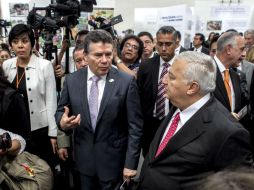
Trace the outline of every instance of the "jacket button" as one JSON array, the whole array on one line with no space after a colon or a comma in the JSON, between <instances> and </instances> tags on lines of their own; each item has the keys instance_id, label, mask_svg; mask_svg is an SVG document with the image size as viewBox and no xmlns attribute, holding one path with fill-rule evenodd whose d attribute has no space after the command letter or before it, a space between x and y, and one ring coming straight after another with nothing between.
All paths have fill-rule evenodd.
<instances>
[{"instance_id":1,"label":"jacket button","mask_svg":"<svg viewBox=\"0 0 254 190\"><path fill-rule=\"evenodd\" d=\"M30 91L31 91L31 88L27 89Z\"/></svg>"},{"instance_id":2,"label":"jacket button","mask_svg":"<svg viewBox=\"0 0 254 190\"><path fill-rule=\"evenodd\" d=\"M35 113L33 112L32 110L31 114Z\"/></svg>"},{"instance_id":3,"label":"jacket button","mask_svg":"<svg viewBox=\"0 0 254 190\"><path fill-rule=\"evenodd\" d=\"M27 81L28 80L31 78L27 77Z\"/></svg>"},{"instance_id":4,"label":"jacket button","mask_svg":"<svg viewBox=\"0 0 254 190\"><path fill-rule=\"evenodd\" d=\"M31 104L33 101L34 100L30 100Z\"/></svg>"},{"instance_id":5,"label":"jacket button","mask_svg":"<svg viewBox=\"0 0 254 190\"><path fill-rule=\"evenodd\" d=\"M29 70L29 68L26 68L26 70Z\"/></svg>"}]
</instances>

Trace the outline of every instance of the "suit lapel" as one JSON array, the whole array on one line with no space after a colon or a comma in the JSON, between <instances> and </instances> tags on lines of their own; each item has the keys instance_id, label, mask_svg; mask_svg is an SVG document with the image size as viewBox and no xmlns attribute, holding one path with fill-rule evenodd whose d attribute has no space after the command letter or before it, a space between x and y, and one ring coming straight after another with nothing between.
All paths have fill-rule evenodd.
<instances>
[{"instance_id":1,"label":"suit lapel","mask_svg":"<svg viewBox=\"0 0 254 190\"><path fill-rule=\"evenodd\" d=\"M150 150L149 156L151 161L154 160L155 156L161 141L165 131L174 113L176 109L174 106L170 111L166 118L163 121L159 127L154 138L151 146L149 152Z\"/></svg>"},{"instance_id":2,"label":"suit lapel","mask_svg":"<svg viewBox=\"0 0 254 190\"><path fill-rule=\"evenodd\" d=\"M158 89L158 79L159 75L160 63L160 56L156 56L155 59L154 63L151 63L152 66L151 67L152 78L153 82L152 80L153 86L153 97L155 101L156 101Z\"/></svg>"},{"instance_id":3,"label":"suit lapel","mask_svg":"<svg viewBox=\"0 0 254 190\"><path fill-rule=\"evenodd\" d=\"M106 107L106 105L107 105L112 93L114 88L117 81L116 70L110 69L110 70L106 78L106 82L105 84L103 96L101 102L99 111L97 119L97 124L100 119Z\"/></svg>"},{"instance_id":4,"label":"suit lapel","mask_svg":"<svg viewBox=\"0 0 254 190\"><path fill-rule=\"evenodd\" d=\"M209 101L194 114L182 127L172 138L163 151L155 158L154 157L157 150L156 148L155 154L153 151L153 161L154 162L155 162L163 158L163 157L167 157L174 153L179 149L192 141L197 138L203 133L204 133L206 129L205 125L210 122L212 117L212 113L214 113L216 108L214 106L210 111L208 107L213 101L214 103L214 97L211 97ZM162 137L165 131L166 127L165 127L162 132L160 139L156 139L159 141L155 143L160 143ZM171 118L171 116L168 121L169 124L169 122ZM159 144L157 144L157 149L158 147ZM173 113L170 113L173 115L174 111Z\"/></svg>"},{"instance_id":5,"label":"suit lapel","mask_svg":"<svg viewBox=\"0 0 254 190\"><path fill-rule=\"evenodd\" d=\"M224 101L227 105L227 110L229 107L231 111L230 103L228 98L226 89L224 83L221 73L217 65L217 75L216 84L218 91L221 95L223 97Z\"/></svg>"},{"instance_id":6,"label":"suit lapel","mask_svg":"<svg viewBox=\"0 0 254 190\"><path fill-rule=\"evenodd\" d=\"M92 131L91 122L89 108L88 104L87 93L87 68L82 70L84 71L79 73L81 74L79 75L85 75L83 76L79 76L78 79L83 78L84 78L84 80L80 80L78 81L80 94L79 93L80 102L81 100L82 109L84 114L83 114L86 119L88 123L88 126L90 126L89 130L90 128Z\"/></svg>"},{"instance_id":7,"label":"suit lapel","mask_svg":"<svg viewBox=\"0 0 254 190\"><path fill-rule=\"evenodd\" d=\"M237 110L241 103L241 93L239 87L240 86L239 83L240 80L238 80L239 78L237 77L239 77L237 73L235 73L231 68L230 70L230 76L233 87L233 88L235 95L235 110Z\"/></svg>"}]
</instances>

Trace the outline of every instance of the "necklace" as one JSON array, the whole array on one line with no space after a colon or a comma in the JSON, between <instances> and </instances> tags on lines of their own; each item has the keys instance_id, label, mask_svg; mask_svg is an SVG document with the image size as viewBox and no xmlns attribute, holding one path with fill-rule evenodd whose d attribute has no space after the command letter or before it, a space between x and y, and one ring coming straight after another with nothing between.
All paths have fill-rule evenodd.
<instances>
[{"instance_id":1,"label":"necklace","mask_svg":"<svg viewBox=\"0 0 254 190\"><path fill-rule=\"evenodd\" d=\"M21 81L24 76L25 72L25 69L24 69L22 74L19 80L19 76L18 69L19 71L18 64L16 64L17 71L16 80L16 86L17 90Z\"/></svg>"}]
</instances>

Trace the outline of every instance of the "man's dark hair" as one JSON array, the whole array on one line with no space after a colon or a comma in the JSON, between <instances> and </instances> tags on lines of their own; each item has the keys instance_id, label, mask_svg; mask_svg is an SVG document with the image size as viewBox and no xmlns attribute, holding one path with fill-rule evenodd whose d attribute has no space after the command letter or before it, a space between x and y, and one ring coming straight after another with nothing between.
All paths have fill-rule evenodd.
<instances>
[{"instance_id":1,"label":"man's dark hair","mask_svg":"<svg viewBox=\"0 0 254 190\"><path fill-rule=\"evenodd\" d=\"M153 43L153 36L151 35L152 34L146 31L141 31L143 32L138 33L137 37L139 37L139 38L143 36L146 36L150 38Z\"/></svg>"},{"instance_id":2,"label":"man's dark hair","mask_svg":"<svg viewBox=\"0 0 254 190\"><path fill-rule=\"evenodd\" d=\"M199 36L201 41L202 41L202 46L204 44L205 40L205 36L201 33L196 33L195 36Z\"/></svg>"},{"instance_id":3,"label":"man's dark hair","mask_svg":"<svg viewBox=\"0 0 254 190\"><path fill-rule=\"evenodd\" d=\"M76 35L74 40L76 41L78 37L78 36L85 35L86 35L90 32L87 30L80 30Z\"/></svg>"},{"instance_id":4,"label":"man's dark hair","mask_svg":"<svg viewBox=\"0 0 254 190\"><path fill-rule=\"evenodd\" d=\"M77 51L84 50L84 46L82 45L77 45L79 46L75 46L75 48L73 50L73 59L74 57L74 53Z\"/></svg>"},{"instance_id":5,"label":"man's dark hair","mask_svg":"<svg viewBox=\"0 0 254 190\"><path fill-rule=\"evenodd\" d=\"M175 42L177 38L177 34L175 28L172 26L163 26L157 31L156 36L158 36L160 34L173 34L174 40Z\"/></svg>"},{"instance_id":6,"label":"man's dark hair","mask_svg":"<svg viewBox=\"0 0 254 190\"><path fill-rule=\"evenodd\" d=\"M181 35L180 31L177 30L176 33L177 38L180 40L181 40Z\"/></svg>"},{"instance_id":7,"label":"man's dark hair","mask_svg":"<svg viewBox=\"0 0 254 190\"><path fill-rule=\"evenodd\" d=\"M211 51L211 47L213 43L217 42L220 36L220 34L219 33L215 33L213 37L210 42L209 47L209 48Z\"/></svg>"},{"instance_id":8,"label":"man's dark hair","mask_svg":"<svg viewBox=\"0 0 254 190\"><path fill-rule=\"evenodd\" d=\"M135 62L141 58L143 51L144 45L143 47L143 42L135 35L127 35L121 42L120 47L120 51L121 53L126 42L127 41L130 39L134 39L137 43L138 42L139 45L138 52L137 51L138 55L137 60L135 60Z\"/></svg>"},{"instance_id":9,"label":"man's dark hair","mask_svg":"<svg viewBox=\"0 0 254 190\"><path fill-rule=\"evenodd\" d=\"M28 34L29 39L30 39L32 49L35 43L34 33L31 27L25 24L18 24L13 27L12 28L9 34L9 39L8 39L10 46L12 46L11 44L13 40L19 36L24 34Z\"/></svg>"},{"instance_id":10,"label":"man's dark hair","mask_svg":"<svg viewBox=\"0 0 254 190\"><path fill-rule=\"evenodd\" d=\"M99 42L112 44L113 46L113 40L110 34L104 30L93 30L95 31L90 31L87 35L84 42L84 51L85 53L89 53L89 47L91 43L99 43Z\"/></svg>"}]
</instances>

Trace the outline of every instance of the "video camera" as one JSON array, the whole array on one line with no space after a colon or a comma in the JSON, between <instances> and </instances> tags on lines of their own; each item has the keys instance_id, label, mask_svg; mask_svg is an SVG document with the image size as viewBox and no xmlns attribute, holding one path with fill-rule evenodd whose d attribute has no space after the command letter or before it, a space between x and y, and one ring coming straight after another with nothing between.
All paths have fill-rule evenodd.
<instances>
[{"instance_id":1,"label":"video camera","mask_svg":"<svg viewBox=\"0 0 254 190\"><path fill-rule=\"evenodd\" d=\"M61 0L58 0L57 3L51 4L49 6L45 7L34 7L29 13L27 20L28 20L28 24L34 29L43 30L43 29L50 32L54 32L60 28L61 27L73 28L74 27L78 24L78 19L80 15L80 8L79 1L77 0L69 0L65 1ZM46 11L46 13L44 17L36 12L40 10L41 11L42 10Z\"/></svg>"},{"instance_id":2,"label":"video camera","mask_svg":"<svg viewBox=\"0 0 254 190\"><path fill-rule=\"evenodd\" d=\"M7 22L6 20L0 19L0 28L1 30L0 31L1 37L7 37L8 34L7 29L8 26L11 26L11 22ZM4 29L5 35L2 35L2 29Z\"/></svg>"},{"instance_id":3,"label":"video camera","mask_svg":"<svg viewBox=\"0 0 254 190\"><path fill-rule=\"evenodd\" d=\"M5 132L7 133L2 133L4 134L0 135L0 149L5 150L11 148L12 144L12 141L10 136L9 133Z\"/></svg>"},{"instance_id":4,"label":"video camera","mask_svg":"<svg viewBox=\"0 0 254 190\"><path fill-rule=\"evenodd\" d=\"M123 16L119 15L114 17L110 19L109 19L102 17L97 17L94 19L89 20L88 23L88 24L94 28L94 30L98 29L102 29L105 30L110 33L114 40L115 39L117 38L117 34L115 30L113 28L114 25L119 23L123 21L122 17Z\"/></svg>"}]
</instances>

